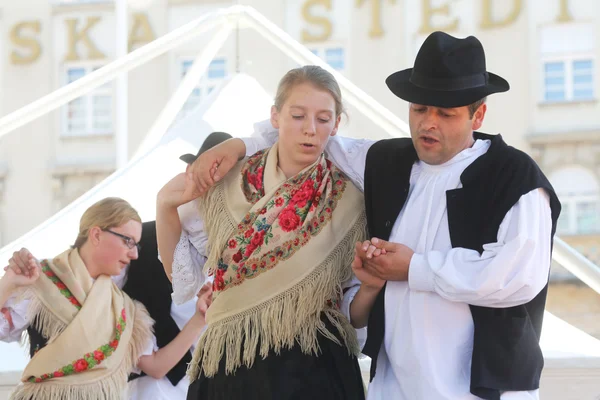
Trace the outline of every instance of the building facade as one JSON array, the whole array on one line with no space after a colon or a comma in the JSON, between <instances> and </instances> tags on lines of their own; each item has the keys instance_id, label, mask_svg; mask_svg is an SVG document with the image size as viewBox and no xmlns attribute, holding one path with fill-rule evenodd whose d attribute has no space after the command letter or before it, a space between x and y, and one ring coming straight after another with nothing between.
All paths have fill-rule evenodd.
<instances>
[{"instance_id":1,"label":"building facade","mask_svg":"<svg viewBox=\"0 0 600 400\"><path fill-rule=\"evenodd\" d=\"M502 134L507 142L531 154L550 178L564 205L557 233L594 262L600 264L600 4L592 0L242 0L130 0L128 47L131 51L209 12L238 3L252 6L401 118L407 120L407 104L390 94L383 81L391 72L411 66L419 46L430 31L442 30L457 36L476 35L485 45L488 69L506 78L512 86L508 93L491 96L483 131ZM114 83L109 83L0 139L0 246L16 239L78 197L116 169L115 144L116 109ZM3 116L109 63L116 58L116 42L114 2L106 0L4 0L0 2L0 78L3 90L0 94L0 109ZM128 149L132 155L209 37L205 34L129 73ZM179 116L185 115L227 77L239 71L250 74L273 94L279 77L296 64L253 31L241 29L230 36L191 95ZM345 131L352 136L383 137L362 116L350 109Z\"/></svg>"}]
</instances>

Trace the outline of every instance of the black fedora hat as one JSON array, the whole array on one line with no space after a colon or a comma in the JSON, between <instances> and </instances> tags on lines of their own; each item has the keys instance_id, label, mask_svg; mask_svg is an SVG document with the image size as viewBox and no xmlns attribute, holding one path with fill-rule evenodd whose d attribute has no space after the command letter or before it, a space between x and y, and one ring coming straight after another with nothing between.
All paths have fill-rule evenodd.
<instances>
[{"instance_id":1,"label":"black fedora hat","mask_svg":"<svg viewBox=\"0 0 600 400\"><path fill-rule=\"evenodd\" d=\"M509 91L509 85L507 81L499 76L487 71L484 50L480 41L473 36L462 39L437 31L428 36L419 50L415 60L414 67L397 72L389 76L386 80L386 84L395 95L409 102L424 105L448 108L465 106L473 103L493 93Z\"/></svg>"},{"instance_id":2,"label":"black fedora hat","mask_svg":"<svg viewBox=\"0 0 600 400\"><path fill-rule=\"evenodd\" d=\"M212 132L207 136L199 150L197 154L195 155L189 153L181 156L179 158L186 163L191 164L204 152L226 140L232 138L230 134L223 132Z\"/></svg>"}]
</instances>

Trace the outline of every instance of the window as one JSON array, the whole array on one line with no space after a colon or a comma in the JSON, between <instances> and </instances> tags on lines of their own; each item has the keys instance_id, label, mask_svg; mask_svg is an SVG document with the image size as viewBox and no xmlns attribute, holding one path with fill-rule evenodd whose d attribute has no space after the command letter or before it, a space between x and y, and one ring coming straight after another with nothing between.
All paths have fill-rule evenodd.
<instances>
[{"instance_id":1,"label":"window","mask_svg":"<svg viewBox=\"0 0 600 400\"><path fill-rule=\"evenodd\" d=\"M597 195L593 196L577 195L558 195L562 205L561 214L558 221L557 228L558 235L591 235L600 234L600 202Z\"/></svg>"},{"instance_id":2,"label":"window","mask_svg":"<svg viewBox=\"0 0 600 400\"><path fill-rule=\"evenodd\" d=\"M563 101L566 99L565 84L566 81L565 76L565 68L563 62L550 62L545 64L545 101Z\"/></svg>"},{"instance_id":3,"label":"window","mask_svg":"<svg viewBox=\"0 0 600 400\"><path fill-rule=\"evenodd\" d=\"M550 179L562 204L562 209L557 226L557 231L559 235L587 235L600 234L600 186L596 178L591 172L584 168L576 166L562 168L551 175Z\"/></svg>"},{"instance_id":4,"label":"window","mask_svg":"<svg viewBox=\"0 0 600 400\"><path fill-rule=\"evenodd\" d=\"M592 59L565 59L548 61L544 63L544 101L549 102L574 101L589 100L594 99L594 92L593 88L594 84L593 74L594 68Z\"/></svg>"},{"instance_id":5,"label":"window","mask_svg":"<svg viewBox=\"0 0 600 400\"><path fill-rule=\"evenodd\" d=\"M322 46L317 48L311 48L311 51L322 59L334 69L342 73L345 69L345 48L338 46Z\"/></svg>"},{"instance_id":6,"label":"window","mask_svg":"<svg viewBox=\"0 0 600 400\"><path fill-rule=\"evenodd\" d=\"M596 49L596 26L592 23L580 22L561 24L554 24L541 28L539 36L542 84L541 96L544 102L564 102L594 100L594 68Z\"/></svg>"},{"instance_id":7,"label":"window","mask_svg":"<svg viewBox=\"0 0 600 400\"><path fill-rule=\"evenodd\" d=\"M113 134L113 96L112 83L108 82L87 95L82 96L69 102L64 109L64 123L62 133L65 136L81 136ZM100 68L100 66L70 66L66 68L65 77L65 84L69 84L86 75Z\"/></svg>"},{"instance_id":8,"label":"window","mask_svg":"<svg viewBox=\"0 0 600 400\"><path fill-rule=\"evenodd\" d=\"M593 60L580 60L573 62L573 97L575 100L584 99L593 99Z\"/></svg>"},{"instance_id":9,"label":"window","mask_svg":"<svg viewBox=\"0 0 600 400\"><path fill-rule=\"evenodd\" d=\"M215 58L210 64L204 76L200 80L197 85L190 94L180 113L179 118L185 115L195 108L204 98L212 92L219 83L226 79L228 75L227 70L226 58ZM180 79L183 79L193 64L193 60L189 59L181 61L181 70Z\"/></svg>"},{"instance_id":10,"label":"window","mask_svg":"<svg viewBox=\"0 0 600 400\"><path fill-rule=\"evenodd\" d=\"M600 219L598 217L600 210L598 206L598 201L594 201L593 199L582 199L576 203L576 208L577 212L576 219L577 233L582 234L591 234L599 232Z\"/></svg>"}]
</instances>

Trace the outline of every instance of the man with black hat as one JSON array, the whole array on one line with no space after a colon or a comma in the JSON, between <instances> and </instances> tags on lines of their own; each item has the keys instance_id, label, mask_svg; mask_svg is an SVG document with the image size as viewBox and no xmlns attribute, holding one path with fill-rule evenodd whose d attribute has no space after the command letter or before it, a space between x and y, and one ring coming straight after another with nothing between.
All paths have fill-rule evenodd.
<instances>
[{"instance_id":1,"label":"man with black hat","mask_svg":"<svg viewBox=\"0 0 600 400\"><path fill-rule=\"evenodd\" d=\"M561 206L549 182L532 159L524 153L507 145L500 135L489 135L478 132L487 111L486 96L510 89L505 79L487 71L483 46L474 36L461 39L435 31L423 43L412 68L394 73L385 82L395 95L409 102L409 123L412 139L392 139L376 142L333 137L327 147L330 158L363 190L371 241L357 244L353 270L363 283L354 300L367 304L370 311L352 321L357 328L368 323L368 339L363 351L372 358L369 400L491 399L538 399L543 357L539 344L548 283L552 242ZM250 154L276 140L277 131L262 124L262 139L232 140L206 153L191 167L199 189L203 190L224 174L236 160L229 154ZM306 117L306 136L311 134L311 121Z\"/></svg>"}]
</instances>

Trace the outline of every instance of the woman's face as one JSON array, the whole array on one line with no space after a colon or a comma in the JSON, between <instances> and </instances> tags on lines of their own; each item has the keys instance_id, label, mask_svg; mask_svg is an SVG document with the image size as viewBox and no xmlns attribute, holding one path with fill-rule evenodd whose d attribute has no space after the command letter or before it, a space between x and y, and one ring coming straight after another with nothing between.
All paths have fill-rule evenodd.
<instances>
[{"instance_id":1,"label":"woman's face","mask_svg":"<svg viewBox=\"0 0 600 400\"><path fill-rule=\"evenodd\" d=\"M271 110L271 121L273 126L279 130L279 158L281 167L282 161L298 171L314 163L324 150L329 137L336 134L340 120L340 116L336 116L335 101L332 95L326 90L319 89L309 83L301 83L292 87L288 96L280 110L273 106Z\"/></svg>"},{"instance_id":2,"label":"woman's face","mask_svg":"<svg viewBox=\"0 0 600 400\"><path fill-rule=\"evenodd\" d=\"M142 231L142 226L140 222L131 220L123 225L105 230L96 229L98 245L96 247L95 260L100 269L99 273L113 276L120 275L124 268L133 260L138 258L138 250L136 245L140 242Z\"/></svg>"}]
</instances>

